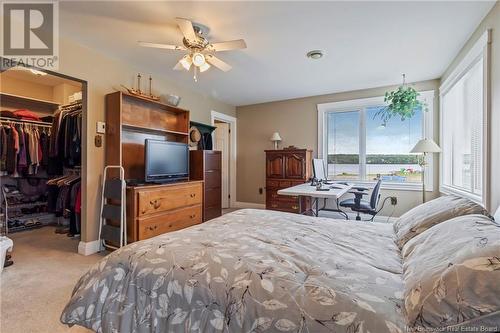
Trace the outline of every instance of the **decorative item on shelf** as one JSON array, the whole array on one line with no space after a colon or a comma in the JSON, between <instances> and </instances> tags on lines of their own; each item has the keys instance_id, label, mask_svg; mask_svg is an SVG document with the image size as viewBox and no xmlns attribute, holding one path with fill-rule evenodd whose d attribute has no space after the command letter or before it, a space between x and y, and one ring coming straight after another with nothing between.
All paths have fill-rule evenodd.
<instances>
[{"instance_id":1,"label":"decorative item on shelf","mask_svg":"<svg viewBox=\"0 0 500 333\"><path fill-rule=\"evenodd\" d=\"M275 131L270 139L274 144L274 149L276 150L278 149L278 145L281 140L282 142L282 138L281 138L279 133Z\"/></svg>"},{"instance_id":2,"label":"decorative item on shelf","mask_svg":"<svg viewBox=\"0 0 500 333\"><path fill-rule=\"evenodd\" d=\"M179 105L181 98L180 96L169 94L164 94L166 95L161 95L160 98L162 102L172 106L176 107Z\"/></svg>"},{"instance_id":3,"label":"decorative item on shelf","mask_svg":"<svg viewBox=\"0 0 500 333\"><path fill-rule=\"evenodd\" d=\"M423 191L422 196L423 203L425 203L425 176L426 156L427 153L441 153L441 148L431 139L424 138L417 142L417 143L410 152L411 153L423 154L418 158L418 164L420 165L422 172L422 187Z\"/></svg>"},{"instance_id":4,"label":"decorative item on shelf","mask_svg":"<svg viewBox=\"0 0 500 333\"><path fill-rule=\"evenodd\" d=\"M426 103L420 101L418 98L420 94L406 83L406 75L402 73L403 80L403 84L393 91L385 93L384 100L388 105L380 109L374 116L373 118L380 117L382 121L382 126L386 126L389 120L393 117L400 117L402 121L413 117L417 108L421 107L424 111L428 111Z\"/></svg>"},{"instance_id":5,"label":"decorative item on shelf","mask_svg":"<svg viewBox=\"0 0 500 333\"><path fill-rule=\"evenodd\" d=\"M153 94L152 93L152 78L150 75L149 80L149 94L144 93L141 89L141 77L142 77L140 73L138 73L137 78L137 89L131 88L126 87L125 85L121 85L122 87L126 89L129 94L154 101L159 101L160 97Z\"/></svg>"},{"instance_id":6,"label":"decorative item on shelf","mask_svg":"<svg viewBox=\"0 0 500 333\"><path fill-rule=\"evenodd\" d=\"M189 132L189 146L192 147L197 147L202 137L202 136L200 132L196 126L191 126Z\"/></svg>"},{"instance_id":7,"label":"decorative item on shelf","mask_svg":"<svg viewBox=\"0 0 500 333\"><path fill-rule=\"evenodd\" d=\"M291 146L285 147L284 146L283 150L295 150L299 149L299 148L293 145L289 145Z\"/></svg>"}]
</instances>

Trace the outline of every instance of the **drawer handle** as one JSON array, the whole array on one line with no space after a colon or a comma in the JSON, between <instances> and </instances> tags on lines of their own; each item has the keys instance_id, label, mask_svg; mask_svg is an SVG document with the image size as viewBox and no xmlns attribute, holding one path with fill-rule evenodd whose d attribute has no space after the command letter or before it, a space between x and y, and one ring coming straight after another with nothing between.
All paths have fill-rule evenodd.
<instances>
[{"instance_id":1,"label":"drawer handle","mask_svg":"<svg viewBox=\"0 0 500 333\"><path fill-rule=\"evenodd\" d=\"M292 205L292 209L298 209L299 207L294 205L293 207Z\"/></svg>"},{"instance_id":2,"label":"drawer handle","mask_svg":"<svg viewBox=\"0 0 500 333\"><path fill-rule=\"evenodd\" d=\"M162 203L157 200L152 200L151 202L150 200L150 205L152 205L154 209L158 209L161 205L161 204Z\"/></svg>"},{"instance_id":3,"label":"drawer handle","mask_svg":"<svg viewBox=\"0 0 500 333\"><path fill-rule=\"evenodd\" d=\"M192 219L196 217L196 214L191 214L193 215L190 215L191 220Z\"/></svg>"},{"instance_id":4,"label":"drawer handle","mask_svg":"<svg viewBox=\"0 0 500 333\"><path fill-rule=\"evenodd\" d=\"M156 224L155 226L151 226L147 228L151 231L153 231L157 229L157 228Z\"/></svg>"},{"instance_id":5,"label":"drawer handle","mask_svg":"<svg viewBox=\"0 0 500 333\"><path fill-rule=\"evenodd\" d=\"M195 198L197 196L195 195L197 194L194 193L190 194L191 199L192 198Z\"/></svg>"}]
</instances>

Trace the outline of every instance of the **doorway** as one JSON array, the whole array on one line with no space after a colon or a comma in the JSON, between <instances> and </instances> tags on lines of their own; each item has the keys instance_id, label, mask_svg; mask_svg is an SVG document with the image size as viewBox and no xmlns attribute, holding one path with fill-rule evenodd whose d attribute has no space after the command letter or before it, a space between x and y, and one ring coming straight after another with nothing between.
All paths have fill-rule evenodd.
<instances>
[{"instance_id":1,"label":"doorway","mask_svg":"<svg viewBox=\"0 0 500 333\"><path fill-rule=\"evenodd\" d=\"M236 186L236 118L218 112L212 111L211 116L211 123L216 129L213 134L214 149L222 152L222 172L221 176L222 180L222 208L225 209L231 208L235 206Z\"/></svg>"},{"instance_id":2,"label":"doorway","mask_svg":"<svg viewBox=\"0 0 500 333\"><path fill-rule=\"evenodd\" d=\"M20 66L1 68L0 77L2 84L0 91L1 121L2 137L12 138L19 143L12 151L8 167L2 158L0 169L0 235L6 236L14 240L28 239L29 244L39 244L39 238L48 237L47 243L63 244L61 252L77 252L80 238L85 236L86 180L86 153L87 81L43 69ZM23 254L23 247L15 246L19 253ZM16 261L16 252L8 256Z\"/></svg>"}]
</instances>

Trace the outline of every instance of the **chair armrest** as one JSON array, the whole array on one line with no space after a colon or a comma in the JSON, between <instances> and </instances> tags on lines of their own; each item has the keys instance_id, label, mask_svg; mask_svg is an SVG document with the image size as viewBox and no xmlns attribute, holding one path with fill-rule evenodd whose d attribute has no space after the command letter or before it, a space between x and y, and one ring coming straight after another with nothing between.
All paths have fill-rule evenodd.
<instances>
[{"instance_id":1,"label":"chair armrest","mask_svg":"<svg viewBox=\"0 0 500 333\"><path fill-rule=\"evenodd\" d=\"M368 193L360 191L349 191L348 193L354 194L357 198L358 196L361 197L368 194Z\"/></svg>"},{"instance_id":2,"label":"chair armrest","mask_svg":"<svg viewBox=\"0 0 500 333\"><path fill-rule=\"evenodd\" d=\"M352 189L354 189L358 191L366 191L370 190L368 188L355 186L356 187L352 187Z\"/></svg>"}]
</instances>

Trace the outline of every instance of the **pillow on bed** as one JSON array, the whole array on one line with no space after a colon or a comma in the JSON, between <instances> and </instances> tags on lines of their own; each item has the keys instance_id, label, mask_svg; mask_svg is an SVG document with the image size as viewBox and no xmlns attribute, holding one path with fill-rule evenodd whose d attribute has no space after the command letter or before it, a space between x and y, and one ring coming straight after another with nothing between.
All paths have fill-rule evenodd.
<instances>
[{"instance_id":1,"label":"pillow on bed","mask_svg":"<svg viewBox=\"0 0 500 333\"><path fill-rule=\"evenodd\" d=\"M408 325L417 328L430 328L490 327L500 324L500 225L483 215L467 215L448 220L425 231L408 242L403 249L404 306Z\"/></svg>"},{"instance_id":2,"label":"pillow on bed","mask_svg":"<svg viewBox=\"0 0 500 333\"><path fill-rule=\"evenodd\" d=\"M396 236L396 242L401 250L404 244L412 238L435 225L455 217L470 214L479 214L488 215L488 212L481 206L468 199L451 195L446 195L417 206L401 216L394 224L394 229Z\"/></svg>"}]
</instances>

